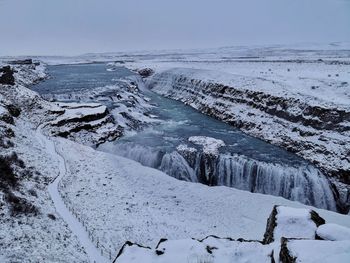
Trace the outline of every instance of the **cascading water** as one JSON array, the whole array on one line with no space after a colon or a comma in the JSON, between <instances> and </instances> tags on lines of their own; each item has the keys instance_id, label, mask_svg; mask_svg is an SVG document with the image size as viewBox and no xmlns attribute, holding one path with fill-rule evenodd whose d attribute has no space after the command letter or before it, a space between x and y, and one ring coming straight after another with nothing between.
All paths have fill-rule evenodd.
<instances>
[{"instance_id":1,"label":"cascading water","mask_svg":"<svg viewBox=\"0 0 350 263\"><path fill-rule=\"evenodd\" d=\"M277 196L281 196L287 199L292 200L299 201L305 204L336 211L334 196L328 182L325 176L312 166L307 164L301 167L291 167L268 163L260 162L236 155L220 155L216 161L214 173L215 175L216 185L224 185L257 193L269 194Z\"/></svg>"},{"instance_id":2,"label":"cascading water","mask_svg":"<svg viewBox=\"0 0 350 263\"><path fill-rule=\"evenodd\" d=\"M216 156L199 151L193 151L189 153L174 151L167 153L163 151L129 142L116 144L113 148L113 152L117 154L134 160L144 165L158 169L177 179L194 182L198 182L213 186L220 185L227 186L256 193L268 194L282 197L320 208L336 211L334 196L327 180L325 176L312 166L306 163L302 166L297 167L287 166L259 161L235 154L220 154Z\"/></svg>"}]
</instances>

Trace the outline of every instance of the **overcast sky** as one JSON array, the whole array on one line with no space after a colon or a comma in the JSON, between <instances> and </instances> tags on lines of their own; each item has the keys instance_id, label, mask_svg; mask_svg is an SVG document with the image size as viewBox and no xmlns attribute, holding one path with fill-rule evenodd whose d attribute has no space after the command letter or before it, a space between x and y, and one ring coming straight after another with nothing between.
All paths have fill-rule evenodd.
<instances>
[{"instance_id":1,"label":"overcast sky","mask_svg":"<svg viewBox=\"0 0 350 263\"><path fill-rule=\"evenodd\" d=\"M91 52L101 52L118 51L213 47L234 45L277 44L308 42L328 42L343 41L350 42L350 0L345 0L0 0L0 55L70 55Z\"/></svg>"}]
</instances>

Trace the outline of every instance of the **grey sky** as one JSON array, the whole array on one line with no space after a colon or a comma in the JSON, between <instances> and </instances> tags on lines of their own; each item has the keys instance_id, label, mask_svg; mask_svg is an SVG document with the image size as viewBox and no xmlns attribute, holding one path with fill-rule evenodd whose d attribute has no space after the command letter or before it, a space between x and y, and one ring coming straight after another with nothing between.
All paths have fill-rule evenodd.
<instances>
[{"instance_id":1,"label":"grey sky","mask_svg":"<svg viewBox=\"0 0 350 263\"><path fill-rule=\"evenodd\" d=\"M157 49L196 48L248 44L280 44L304 42L322 42L345 41L350 42L350 1L345 0L163 0L0 0L0 55L33 55L38 54L42 55L79 54L89 52L100 52Z\"/></svg>"}]
</instances>

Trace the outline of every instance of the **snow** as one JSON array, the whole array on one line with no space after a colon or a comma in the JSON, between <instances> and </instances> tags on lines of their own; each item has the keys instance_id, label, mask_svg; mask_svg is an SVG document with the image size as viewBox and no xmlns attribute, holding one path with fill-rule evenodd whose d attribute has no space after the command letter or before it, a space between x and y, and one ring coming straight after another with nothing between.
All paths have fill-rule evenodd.
<instances>
[{"instance_id":1,"label":"snow","mask_svg":"<svg viewBox=\"0 0 350 263\"><path fill-rule=\"evenodd\" d=\"M181 153L183 152L188 153L192 153L192 154L197 152L197 149L192 147L187 146L189 145L183 144L181 144L176 147L177 151Z\"/></svg>"},{"instance_id":2,"label":"snow","mask_svg":"<svg viewBox=\"0 0 350 263\"><path fill-rule=\"evenodd\" d=\"M7 207L2 211L0 235L1 243L0 262L86 262L90 259L104 262L91 239L97 240L104 254L115 255L127 239L154 248L161 237L173 239L160 245L159 249L167 248L164 257L168 260L158 262L172 262L182 252L186 252L184 260L221 262L232 256L237 260L259 262L268 256L271 248L263 248L256 241L248 244L235 241L207 239L200 242L190 238L202 238L210 234L235 238L262 239L267 219L274 205L285 205L293 208L279 207L277 236L288 235L313 238L316 227L307 214L311 207L277 197L251 193L221 186L213 187L176 180L159 171L145 167L131 160L101 152L62 138L45 138L37 128L40 123L49 123L55 116L46 113L58 108L55 104L43 101L37 94L21 86L31 84L45 76L44 65L35 69L22 66L15 77L18 84L10 90L0 90L3 96L21 106L22 112L13 128L16 135L14 149L25 162L41 173L33 178L25 178L17 194L28 199L40 209L41 214L36 217L10 218ZM344 89L338 85L349 80L347 64L332 64L311 62L307 64L292 62L290 72L279 62L261 62L268 69L271 65L272 70L261 73L255 62L240 61L228 62L223 61L215 62L220 55L234 53L231 48L230 52L217 50L212 53L197 53L193 55L184 55L184 61L161 62L153 58L149 62L137 61L133 65L157 64L164 69L176 66L198 67L215 72L203 71L208 78L228 80L234 73L243 86L259 84L264 91L303 99L322 106L327 105L348 109L349 101L346 84ZM350 257L350 241L288 240L288 247L300 262L348 262ZM330 239L344 239L350 225L349 216L319 209L314 209L327 221L327 225L320 227L316 232ZM207 147L208 152L214 153L225 144L217 140L197 137L193 142ZM149 250L145 253L132 246L128 257L136 257L153 262L154 254ZM81 112L73 106L67 108L65 117L80 116L87 111ZM320 87L303 91L301 78L308 78L307 84ZM209 256L203 247L208 245L221 247ZM327 136L346 142L345 138L326 131ZM27 193L33 187L39 195L31 198ZM55 215L56 220L48 219L47 213ZM269 125L274 120L261 118ZM272 81L278 82L275 89L271 88ZM69 58L77 62L87 58ZM67 206L75 212L73 217ZM246 108L242 107L237 110L244 112ZM6 154L11 150L0 149ZM191 61L198 56L200 61ZM250 82L251 75L257 78ZM332 152L340 149L334 146ZM338 103L335 97L342 98ZM313 72L320 72L315 77ZM341 166L346 168L346 161ZM286 51L278 50L278 54Z\"/></svg>"},{"instance_id":3,"label":"snow","mask_svg":"<svg viewBox=\"0 0 350 263\"><path fill-rule=\"evenodd\" d=\"M6 108L0 105L0 116L3 115L9 114L8 113L8 112Z\"/></svg>"},{"instance_id":4,"label":"snow","mask_svg":"<svg viewBox=\"0 0 350 263\"><path fill-rule=\"evenodd\" d=\"M296 262L301 263L314 263L318 262L327 263L348 263L350 259L350 241L333 241L295 240L289 240L287 244L288 248L290 252L291 256L297 257Z\"/></svg>"},{"instance_id":5,"label":"snow","mask_svg":"<svg viewBox=\"0 0 350 263\"><path fill-rule=\"evenodd\" d=\"M188 138L188 141L198 145L202 145L203 147L203 152L209 154L211 154L217 156L219 153L219 148L225 146L225 144L222 140L204 136L192 136Z\"/></svg>"},{"instance_id":6,"label":"snow","mask_svg":"<svg viewBox=\"0 0 350 263\"><path fill-rule=\"evenodd\" d=\"M200 262L225 263L235 262L239 263L250 262L271 262L271 258L270 255L272 251L270 247L264 247L261 243L255 242L251 242L247 243L225 239L220 239L209 237L202 241L192 239L176 240L170 240L160 243L156 250L152 250L134 245L125 247L121 256L117 258L116 263L138 262L151 263L195 263ZM157 250L165 253L157 256L156 252ZM208 253L208 247L212 251Z\"/></svg>"},{"instance_id":7,"label":"snow","mask_svg":"<svg viewBox=\"0 0 350 263\"><path fill-rule=\"evenodd\" d=\"M209 187L204 185L176 180L157 170L143 166L133 161L113 155L96 151L92 149L61 138L56 138L57 150L65 159L70 176L63 177L61 191L67 201L86 223L88 230L93 231L104 247L110 248L116 255L126 239L147 246L155 247L160 238L178 239L199 238L212 234L219 236L228 236L233 238L262 239L266 225L266 220L275 204L286 205L297 208L308 207L296 202L289 201L282 198L246 192L226 187ZM323 210L315 210L329 222L350 226L350 221L347 216Z\"/></svg>"},{"instance_id":8,"label":"snow","mask_svg":"<svg viewBox=\"0 0 350 263\"><path fill-rule=\"evenodd\" d=\"M282 206L277 206L277 212L276 221L277 225L274 231L274 240L279 240L283 237L288 238L299 238L314 239L317 227L310 217L310 210L306 209L286 207Z\"/></svg>"},{"instance_id":9,"label":"snow","mask_svg":"<svg viewBox=\"0 0 350 263\"><path fill-rule=\"evenodd\" d=\"M0 190L1 213L0 222L0 262L81 262L89 262L87 255L77 239L57 212L49 194L47 190L47 185L57 175L58 163L46 153L41 142L37 137L35 131L38 123L49 121L51 116L45 114L57 106L44 101L34 92L22 86L21 83L34 83L40 75L32 66L16 66L16 70L24 78L21 80L17 79L17 85L8 88L0 87L0 104L15 105L21 109L21 115L15 119L15 125L6 125L0 119L0 133L2 138L4 129L12 129L16 137L8 138L14 145L9 148L0 148L1 155L7 155L14 151L25 164L24 173L18 174L20 183L17 189L11 189L16 196L26 199L31 204L36 206L39 212L37 215L25 215L21 214L15 217L11 215L9 206L3 198L5 194Z\"/></svg>"},{"instance_id":10,"label":"snow","mask_svg":"<svg viewBox=\"0 0 350 263\"><path fill-rule=\"evenodd\" d=\"M340 225L328 223L320 226L317 229L317 235L321 238L325 240L337 241L346 240L350 240L350 228L345 227Z\"/></svg>"},{"instance_id":11,"label":"snow","mask_svg":"<svg viewBox=\"0 0 350 263\"><path fill-rule=\"evenodd\" d=\"M82 118L91 116L92 117L98 115L102 115L106 113L107 109L107 107L103 105L96 106L95 104L89 105L91 104L82 104L79 108L73 107L69 107L69 109L66 105L64 114L60 115L57 119L51 122L52 125L59 125L62 123L77 119L82 119Z\"/></svg>"},{"instance_id":12,"label":"snow","mask_svg":"<svg viewBox=\"0 0 350 263\"><path fill-rule=\"evenodd\" d=\"M66 168L65 161L62 156L58 154L53 141L52 141L42 134L42 125L39 125L36 131L36 135L43 145L47 153L52 156L52 158L58 160L58 176L50 183L48 187L48 191L55 206L56 210L67 224L70 229L78 238L80 243L84 248L91 261L92 262L101 263L108 262L104 257L100 255L100 251L98 249L91 241L87 232L84 227L74 215L69 210L61 196L58 190L58 186L61 179L67 174Z\"/></svg>"}]
</instances>

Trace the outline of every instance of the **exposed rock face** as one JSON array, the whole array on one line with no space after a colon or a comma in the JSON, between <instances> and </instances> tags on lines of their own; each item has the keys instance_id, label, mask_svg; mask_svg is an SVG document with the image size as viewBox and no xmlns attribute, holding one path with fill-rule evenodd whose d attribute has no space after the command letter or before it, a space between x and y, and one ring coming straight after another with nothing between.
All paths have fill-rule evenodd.
<instances>
[{"instance_id":1,"label":"exposed rock face","mask_svg":"<svg viewBox=\"0 0 350 263\"><path fill-rule=\"evenodd\" d=\"M281 249L279 255L280 261L283 263L294 263L296 262L296 258L291 255L290 254L287 244L288 243L288 239L286 238L282 238L281 241Z\"/></svg>"},{"instance_id":2,"label":"exposed rock face","mask_svg":"<svg viewBox=\"0 0 350 263\"><path fill-rule=\"evenodd\" d=\"M109 141L115 140L116 138L121 137L123 133L123 129L116 124L114 118L109 112L106 106L96 103L58 103L57 105L61 110L61 112L57 111L60 115L54 120L50 122L50 126L47 127L52 135L60 136L65 138L69 138L76 141L90 145L98 146L100 144L108 140Z\"/></svg>"},{"instance_id":3,"label":"exposed rock face","mask_svg":"<svg viewBox=\"0 0 350 263\"><path fill-rule=\"evenodd\" d=\"M0 84L7 85L11 85L11 86L15 85L14 70L9 66L5 66L1 68L0 69Z\"/></svg>"},{"instance_id":4,"label":"exposed rock face","mask_svg":"<svg viewBox=\"0 0 350 263\"><path fill-rule=\"evenodd\" d=\"M139 90L138 85L136 80L132 79L133 80L125 80L121 83L90 89L75 91L68 93L60 93L56 94L48 93L43 95L44 98L50 101L61 101L70 102L78 101L81 103L76 103L76 109L72 109L73 103L69 103L71 106L64 110L71 112L75 110L78 114L82 109L84 112L84 118L75 113L76 117L70 116L69 121L66 117L62 120L58 119L55 124L56 126L60 126L60 122L66 122L66 125L71 122L92 123L96 126L97 120L104 121L103 125L109 123L113 123L118 126L118 130L137 130L148 124L156 121L156 119L148 115L148 113L152 107L148 102L146 96L145 98ZM98 103L91 103L92 100ZM90 110L91 114L88 113Z\"/></svg>"},{"instance_id":5,"label":"exposed rock face","mask_svg":"<svg viewBox=\"0 0 350 263\"><path fill-rule=\"evenodd\" d=\"M224 121L240 129L246 133L282 147L304 158L314 164L330 177L335 186L335 192L338 192L339 199L338 208L345 213L349 210L350 176L350 160L349 156L350 150L350 108L337 105L319 103L295 96L279 96L249 88L249 85L260 85L249 79L241 76L237 82L242 86L227 85L205 77L206 71L183 69L171 69L154 75L148 82L148 86L154 91L167 97L178 100L206 114Z\"/></svg>"}]
</instances>

